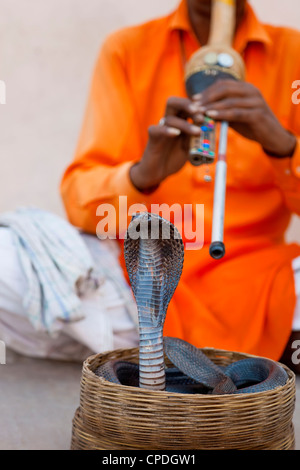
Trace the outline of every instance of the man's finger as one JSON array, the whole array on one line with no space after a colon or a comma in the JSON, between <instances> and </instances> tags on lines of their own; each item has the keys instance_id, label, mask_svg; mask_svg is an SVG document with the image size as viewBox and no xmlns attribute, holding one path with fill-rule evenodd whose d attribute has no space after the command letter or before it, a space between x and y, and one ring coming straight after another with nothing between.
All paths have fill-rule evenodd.
<instances>
[{"instance_id":1,"label":"man's finger","mask_svg":"<svg viewBox=\"0 0 300 470\"><path fill-rule=\"evenodd\" d=\"M186 118L191 117L200 112L200 106L198 102L194 102L187 98L174 97L170 97L167 102L165 113L165 116L181 116Z\"/></svg>"},{"instance_id":2,"label":"man's finger","mask_svg":"<svg viewBox=\"0 0 300 470\"><path fill-rule=\"evenodd\" d=\"M175 128L180 130L181 132L191 136L195 136L200 135L201 132L200 127L189 122L188 121L175 116L166 116L165 121L165 126L168 128ZM198 115L198 121L200 125L203 121L204 123L204 115L201 115L203 119L200 119L200 115Z\"/></svg>"},{"instance_id":3,"label":"man's finger","mask_svg":"<svg viewBox=\"0 0 300 470\"><path fill-rule=\"evenodd\" d=\"M193 124L187 121L176 116L166 116L160 124L156 126L151 126L148 131L149 131L149 137L156 139L162 137L177 137L183 133L190 136L199 136L201 132L200 127ZM204 121L204 115L203 118Z\"/></svg>"},{"instance_id":4,"label":"man's finger","mask_svg":"<svg viewBox=\"0 0 300 470\"><path fill-rule=\"evenodd\" d=\"M205 114L209 110L214 110L218 111L223 110L228 110L236 108L250 109L248 110L259 108L261 107L261 102L259 99L250 97L242 97L244 98L239 97L235 98L234 96L229 98L225 98L219 101L207 104L204 108Z\"/></svg>"},{"instance_id":5,"label":"man's finger","mask_svg":"<svg viewBox=\"0 0 300 470\"><path fill-rule=\"evenodd\" d=\"M254 119L254 112L246 108L232 108L234 109L220 110L208 110L206 114L211 118L215 120L221 121L225 121L239 123L237 122L244 123L252 123Z\"/></svg>"},{"instance_id":6,"label":"man's finger","mask_svg":"<svg viewBox=\"0 0 300 470\"><path fill-rule=\"evenodd\" d=\"M228 98L238 97L243 98L255 98L259 96L259 91L252 85L248 83L240 81L230 80L219 80L214 84L205 90L204 90L202 94L201 103L202 107L206 107L208 104L212 103Z\"/></svg>"}]
</instances>

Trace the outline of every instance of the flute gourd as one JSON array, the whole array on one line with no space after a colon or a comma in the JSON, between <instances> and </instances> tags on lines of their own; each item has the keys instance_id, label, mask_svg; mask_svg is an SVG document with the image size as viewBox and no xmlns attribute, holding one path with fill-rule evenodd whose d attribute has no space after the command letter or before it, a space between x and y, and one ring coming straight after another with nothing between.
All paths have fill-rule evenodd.
<instances>
[{"instance_id":1,"label":"flute gourd","mask_svg":"<svg viewBox=\"0 0 300 470\"><path fill-rule=\"evenodd\" d=\"M193 54L186 66L185 75L186 90L189 97L191 98L195 95L200 93L218 80L223 79L244 80L245 74L245 66L242 58L232 47L236 24L236 5L235 0L212 0L212 8L210 32L208 42L206 46L202 47ZM215 131L216 127L213 119L208 119L206 123L202 126L202 132L200 137L191 138L190 153L190 161L195 166L214 162L215 154Z\"/></svg>"}]
</instances>

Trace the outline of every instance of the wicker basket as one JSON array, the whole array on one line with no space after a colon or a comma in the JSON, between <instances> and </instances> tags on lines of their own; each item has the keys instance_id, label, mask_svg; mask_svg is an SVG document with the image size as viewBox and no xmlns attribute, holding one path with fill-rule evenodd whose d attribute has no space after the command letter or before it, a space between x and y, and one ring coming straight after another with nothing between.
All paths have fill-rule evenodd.
<instances>
[{"instance_id":1,"label":"wicker basket","mask_svg":"<svg viewBox=\"0 0 300 470\"><path fill-rule=\"evenodd\" d=\"M283 366L288 373L289 379L285 385L274 390L259 393L215 396L211 395L189 395L166 392L154 392L138 388L123 386L111 383L95 375L94 371L107 360L122 359L138 363L138 349L112 351L114 352L92 356L85 361L82 375L80 405L74 417L71 450L212 450L225 449L248 450L293 450L295 446L293 419L295 404L295 375L287 367ZM204 353L217 364L224 365L252 356L238 353L212 349L202 349Z\"/></svg>"}]
</instances>

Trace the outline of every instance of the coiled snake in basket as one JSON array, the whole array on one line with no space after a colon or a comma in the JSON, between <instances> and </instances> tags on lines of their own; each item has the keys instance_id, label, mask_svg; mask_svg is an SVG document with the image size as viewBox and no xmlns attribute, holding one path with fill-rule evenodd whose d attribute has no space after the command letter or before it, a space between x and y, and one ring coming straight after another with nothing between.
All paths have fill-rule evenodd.
<instances>
[{"instance_id":1,"label":"coiled snake in basket","mask_svg":"<svg viewBox=\"0 0 300 470\"><path fill-rule=\"evenodd\" d=\"M196 393L225 394L252 393L270 390L285 384L288 378L287 372L276 362L263 358L248 358L235 362L224 368L216 365L199 349L178 338L163 337L163 328L168 306L181 277L184 257L184 247L180 234L173 224L157 215L148 213L140 213L133 217L128 229L124 245L125 262L138 310L140 343L139 348L139 365L130 362L118 360L109 361L100 366L94 373L111 382L128 386L134 386L152 390L182 393ZM175 367L165 367L165 354Z\"/></svg>"}]
</instances>

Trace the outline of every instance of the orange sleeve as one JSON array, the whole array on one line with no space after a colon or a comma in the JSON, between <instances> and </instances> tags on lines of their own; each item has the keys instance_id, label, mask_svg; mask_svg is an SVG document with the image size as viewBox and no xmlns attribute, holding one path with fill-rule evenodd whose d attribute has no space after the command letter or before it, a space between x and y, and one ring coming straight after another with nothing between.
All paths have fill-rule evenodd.
<instances>
[{"instance_id":1,"label":"orange sleeve","mask_svg":"<svg viewBox=\"0 0 300 470\"><path fill-rule=\"evenodd\" d=\"M272 164L275 171L276 180L278 185L282 191L285 199L286 204L290 211L300 216L300 137L297 137L297 144L295 152L292 158L285 158L279 159L275 158L271 158Z\"/></svg>"},{"instance_id":2,"label":"orange sleeve","mask_svg":"<svg viewBox=\"0 0 300 470\"><path fill-rule=\"evenodd\" d=\"M270 157L270 160L275 171L275 175L277 183L283 194L286 205L291 212L300 215L300 103L296 104L292 102L292 88L286 87L281 91L285 109L285 117L282 121L282 125L297 138L297 144L294 154L290 159L289 157L280 159ZM293 77L300 77L300 71L297 64L291 75L291 85L293 81Z\"/></svg>"},{"instance_id":3,"label":"orange sleeve","mask_svg":"<svg viewBox=\"0 0 300 470\"><path fill-rule=\"evenodd\" d=\"M134 188L130 180L129 171L133 163L140 160L143 150L140 138L138 117L126 72L127 62L126 52L117 33L108 38L104 44L95 67L86 111L82 129L74 161L66 170L61 183L61 193L68 217L72 224L88 232L95 233L98 220L96 213L99 205L110 203L118 212L119 202L119 195L127 196L129 206L134 203L147 203L147 197Z\"/></svg>"}]
</instances>

